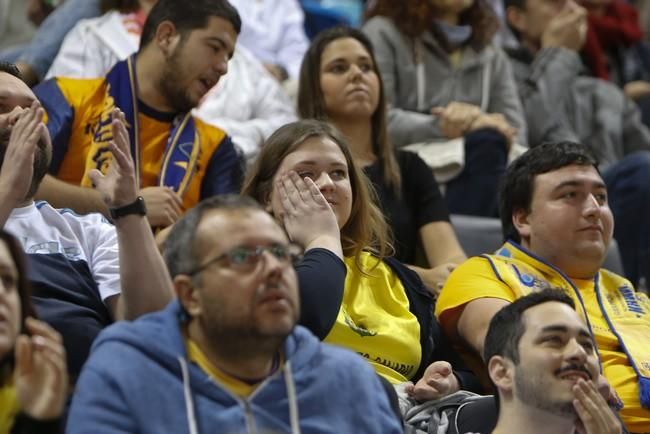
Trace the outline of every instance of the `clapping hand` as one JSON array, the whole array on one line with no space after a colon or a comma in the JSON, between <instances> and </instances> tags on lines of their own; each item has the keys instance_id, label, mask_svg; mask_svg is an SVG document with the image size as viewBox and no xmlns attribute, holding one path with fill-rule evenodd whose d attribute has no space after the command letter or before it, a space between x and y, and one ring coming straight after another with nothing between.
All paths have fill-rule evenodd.
<instances>
[{"instance_id":1,"label":"clapping hand","mask_svg":"<svg viewBox=\"0 0 650 434\"><path fill-rule=\"evenodd\" d=\"M615 415L602 395L592 381L586 381L580 378L577 383L573 386L574 398L573 405L578 416L576 424L576 429L579 434L618 434L622 433L622 428L621 423Z\"/></svg>"},{"instance_id":2,"label":"clapping hand","mask_svg":"<svg viewBox=\"0 0 650 434\"><path fill-rule=\"evenodd\" d=\"M15 354L14 384L16 388L17 398L21 411L35 419L42 420L48 420L60 417L63 411L67 397L68 385L68 377L66 365L66 357L60 334L44 322L31 318L26 318L26 326L32 336L20 335L16 341Z\"/></svg>"}]
</instances>

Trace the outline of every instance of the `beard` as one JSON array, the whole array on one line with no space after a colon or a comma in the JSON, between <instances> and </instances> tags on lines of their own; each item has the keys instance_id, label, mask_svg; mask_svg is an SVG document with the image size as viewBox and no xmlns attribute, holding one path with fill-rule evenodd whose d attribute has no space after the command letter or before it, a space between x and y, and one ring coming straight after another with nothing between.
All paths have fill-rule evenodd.
<instances>
[{"instance_id":1,"label":"beard","mask_svg":"<svg viewBox=\"0 0 650 434\"><path fill-rule=\"evenodd\" d=\"M514 379L519 399L524 403L534 408L546 411L555 415L575 419L577 416L571 397L568 401L562 401L554 398L548 393L553 390L551 385L540 379L540 376L529 373L524 369L520 365L516 371Z\"/></svg>"},{"instance_id":2,"label":"beard","mask_svg":"<svg viewBox=\"0 0 650 434\"><path fill-rule=\"evenodd\" d=\"M180 58L184 43L182 40L172 54L166 61L158 87L173 108L180 113L186 113L190 111L198 105L198 101L194 101L189 94L187 90L183 88L181 84L185 81L187 74L184 70L183 63Z\"/></svg>"},{"instance_id":3,"label":"beard","mask_svg":"<svg viewBox=\"0 0 650 434\"><path fill-rule=\"evenodd\" d=\"M261 354L271 354L276 352L281 346L286 338L293 330L298 318L296 311L291 321L291 327L265 326L259 323L253 315L234 317L231 311L224 309L223 304L215 300L206 304L204 298L204 314L198 319L200 326L215 348L219 348L221 354L230 354L242 359Z\"/></svg>"},{"instance_id":4,"label":"beard","mask_svg":"<svg viewBox=\"0 0 650 434\"><path fill-rule=\"evenodd\" d=\"M48 171L51 159L51 152L46 143L42 140L40 140L37 146L34 156L33 170L32 181L25 200L31 200L35 195L41 182Z\"/></svg>"}]
</instances>

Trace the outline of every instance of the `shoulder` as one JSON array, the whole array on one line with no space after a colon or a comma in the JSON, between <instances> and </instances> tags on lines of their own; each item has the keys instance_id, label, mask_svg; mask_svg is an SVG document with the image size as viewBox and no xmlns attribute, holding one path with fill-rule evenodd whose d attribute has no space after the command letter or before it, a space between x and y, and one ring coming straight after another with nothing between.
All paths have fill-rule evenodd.
<instances>
[{"instance_id":1,"label":"shoulder","mask_svg":"<svg viewBox=\"0 0 650 434\"><path fill-rule=\"evenodd\" d=\"M382 16L374 16L367 21L364 25L362 29L367 35L371 38L380 34L387 36L397 36L401 34L394 23L390 18Z\"/></svg>"},{"instance_id":2,"label":"shoulder","mask_svg":"<svg viewBox=\"0 0 650 434\"><path fill-rule=\"evenodd\" d=\"M198 117L192 114L192 118L196 128L196 131L200 134L202 138L210 140L212 142L220 143L227 138L226 132L222 129L213 124L206 122Z\"/></svg>"},{"instance_id":3,"label":"shoulder","mask_svg":"<svg viewBox=\"0 0 650 434\"><path fill-rule=\"evenodd\" d=\"M55 77L44 82L35 87L34 92L41 101L53 99L61 95L64 97L67 103L73 106L80 106L85 100L99 105L100 99L97 98L103 98L106 93L106 82L105 78L96 78L88 79L59 77Z\"/></svg>"}]
</instances>

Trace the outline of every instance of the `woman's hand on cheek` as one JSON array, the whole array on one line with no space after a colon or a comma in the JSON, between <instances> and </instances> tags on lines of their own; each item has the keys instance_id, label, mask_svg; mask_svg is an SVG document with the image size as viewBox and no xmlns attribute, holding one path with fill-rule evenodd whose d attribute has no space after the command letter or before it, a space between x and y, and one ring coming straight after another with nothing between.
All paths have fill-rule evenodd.
<instances>
[{"instance_id":1,"label":"woman's hand on cheek","mask_svg":"<svg viewBox=\"0 0 650 434\"><path fill-rule=\"evenodd\" d=\"M304 246L305 250L318 247L329 249L342 258L342 250L340 240L340 233L336 216L331 207L313 181L308 178L301 178L294 170L281 175L276 182L276 186L282 210L280 214L286 231L291 240Z\"/></svg>"}]
</instances>

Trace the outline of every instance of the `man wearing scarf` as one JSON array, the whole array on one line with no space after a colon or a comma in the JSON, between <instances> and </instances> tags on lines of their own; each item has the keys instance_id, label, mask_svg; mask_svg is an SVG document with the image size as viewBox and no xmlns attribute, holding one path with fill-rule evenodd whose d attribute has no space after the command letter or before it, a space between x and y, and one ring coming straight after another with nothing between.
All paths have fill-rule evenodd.
<instances>
[{"instance_id":1,"label":"man wearing scarf","mask_svg":"<svg viewBox=\"0 0 650 434\"><path fill-rule=\"evenodd\" d=\"M227 62L232 55L241 24L237 11L225 0L201 0L189 2L174 0L161 0L152 8L144 27L139 52L117 64L104 78L85 80L57 77L39 86L34 90L47 112L49 129L53 142L53 157L49 172L37 196L61 207L71 208L80 213L99 211L107 214L99 196L92 189L82 188L93 186L88 174L93 168L105 172L113 157L107 146L112 138L110 126L113 108L120 108L126 117L140 193L144 198L152 226L162 227L170 225L184 212L203 198L221 193L238 192L242 169L239 155L226 133L193 117L190 112L227 71Z\"/></svg>"},{"instance_id":2,"label":"man wearing scarf","mask_svg":"<svg viewBox=\"0 0 650 434\"><path fill-rule=\"evenodd\" d=\"M598 170L597 161L586 146L571 142L559 142L540 145L532 148L512 163L507 170L502 188L500 213L506 243L493 255L484 255L470 259L458 267L449 277L436 304L436 315L447 334L468 350L468 356L483 354L484 342L490 320L501 307L532 292L548 288L560 288L574 300L577 310L595 338L602 373L614 390L608 395L609 401L622 401L621 417L630 433L650 433L650 299L643 293L635 292L631 283L621 276L601 268L612 237L614 222L608 203L607 188Z\"/></svg>"}]
</instances>

